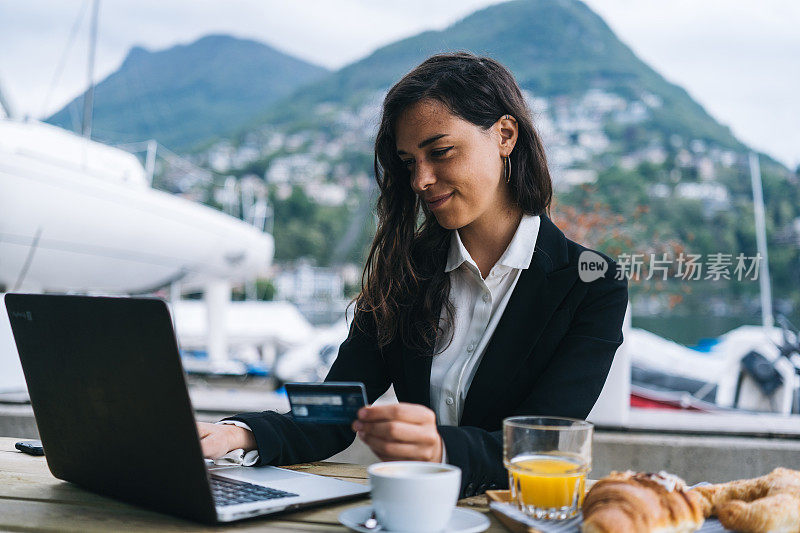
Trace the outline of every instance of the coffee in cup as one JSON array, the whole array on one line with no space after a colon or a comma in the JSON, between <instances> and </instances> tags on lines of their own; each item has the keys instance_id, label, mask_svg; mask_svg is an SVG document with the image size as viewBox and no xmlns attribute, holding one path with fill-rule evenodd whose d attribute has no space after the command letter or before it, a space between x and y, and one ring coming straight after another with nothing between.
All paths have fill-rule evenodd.
<instances>
[{"instance_id":1,"label":"coffee in cup","mask_svg":"<svg viewBox=\"0 0 800 533\"><path fill-rule=\"evenodd\" d=\"M422 533L442 531L448 522L457 501L461 482L461 471L458 467L448 464L412 461L395 461L372 464L367 469L371 486L372 503L379 523L383 528L393 532L417 532Z\"/></svg>"}]
</instances>

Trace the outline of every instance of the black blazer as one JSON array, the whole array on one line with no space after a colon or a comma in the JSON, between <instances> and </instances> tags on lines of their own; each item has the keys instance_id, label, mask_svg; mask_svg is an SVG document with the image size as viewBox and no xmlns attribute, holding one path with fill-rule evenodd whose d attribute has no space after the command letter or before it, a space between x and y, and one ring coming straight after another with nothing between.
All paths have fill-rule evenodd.
<instances>
[{"instance_id":1,"label":"black blazer","mask_svg":"<svg viewBox=\"0 0 800 533\"><path fill-rule=\"evenodd\" d=\"M588 283L579 280L578 257L586 248L568 239L546 216L542 216L540 228L530 267L522 272L476 372L465 401L460 426L438 426L446 448L448 462L462 469L461 497L473 496L489 489L507 487L508 478L502 462L502 419L517 415L552 415L585 419L595 403L604 384L615 353L622 340L622 325L627 303L627 281L615 279L616 264L606 257L610 265L603 278ZM399 401L417 403L430 407L430 377L432 357L426 353L412 351L395 342L380 350L370 336L352 328L327 376L325 381L359 381L365 383L369 401L373 402L393 384ZM260 413L243 413L230 418L247 423L254 433L260 456L259 464L291 464L325 459L349 446L356 436L348 426L326 426L295 423L291 417L269 411Z\"/></svg>"}]
</instances>

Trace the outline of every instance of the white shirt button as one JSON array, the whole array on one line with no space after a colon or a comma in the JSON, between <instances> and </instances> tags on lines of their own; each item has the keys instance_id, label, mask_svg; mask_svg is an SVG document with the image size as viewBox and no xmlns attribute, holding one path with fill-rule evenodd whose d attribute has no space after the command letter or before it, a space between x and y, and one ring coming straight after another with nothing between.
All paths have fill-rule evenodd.
<instances>
[{"instance_id":1,"label":"white shirt button","mask_svg":"<svg viewBox=\"0 0 800 533\"><path fill-rule=\"evenodd\" d=\"M484 294L482 298L484 302L488 302L489 300L489 294Z\"/></svg>"},{"instance_id":2,"label":"white shirt button","mask_svg":"<svg viewBox=\"0 0 800 533\"><path fill-rule=\"evenodd\" d=\"M468 351L470 352L474 351L475 347L475 346L474 342L473 344L470 344L467 348Z\"/></svg>"},{"instance_id":3,"label":"white shirt button","mask_svg":"<svg viewBox=\"0 0 800 533\"><path fill-rule=\"evenodd\" d=\"M447 405L453 405L454 403L454 399L451 397L447 397L446 400L445 399Z\"/></svg>"}]
</instances>

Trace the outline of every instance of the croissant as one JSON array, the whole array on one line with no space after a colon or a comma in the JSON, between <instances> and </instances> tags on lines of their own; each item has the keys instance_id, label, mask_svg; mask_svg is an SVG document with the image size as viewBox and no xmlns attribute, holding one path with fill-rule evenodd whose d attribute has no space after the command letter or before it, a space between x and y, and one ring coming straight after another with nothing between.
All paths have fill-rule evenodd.
<instances>
[{"instance_id":1,"label":"croissant","mask_svg":"<svg viewBox=\"0 0 800 533\"><path fill-rule=\"evenodd\" d=\"M800 533L800 471L783 468L776 468L769 474L758 478L741 480L718 484L698 487L689 491L701 496L703 500L703 512L705 517L716 515L725 528L746 533Z\"/></svg>"},{"instance_id":2,"label":"croissant","mask_svg":"<svg viewBox=\"0 0 800 533\"><path fill-rule=\"evenodd\" d=\"M628 472L623 473L615 472L597 482L587 494L583 504L583 523L581 527L582 533L690 533L700 528L704 522L702 499L699 495L686 490L684 481L676 476L662 472L658 474Z\"/></svg>"}]
</instances>

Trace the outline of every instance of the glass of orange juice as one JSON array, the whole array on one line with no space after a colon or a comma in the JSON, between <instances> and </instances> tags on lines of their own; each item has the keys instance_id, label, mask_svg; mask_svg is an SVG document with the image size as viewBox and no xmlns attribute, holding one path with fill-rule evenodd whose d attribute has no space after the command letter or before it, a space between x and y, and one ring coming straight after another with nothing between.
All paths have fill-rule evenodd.
<instances>
[{"instance_id":1,"label":"glass of orange juice","mask_svg":"<svg viewBox=\"0 0 800 533\"><path fill-rule=\"evenodd\" d=\"M591 450L593 425L581 420L559 417L537 417L519 416L507 418L503 421L504 443L504 464L508 471L512 501L522 511L533 518L557 520L571 518L577 515L583 502L586 477L591 468Z\"/></svg>"}]
</instances>

